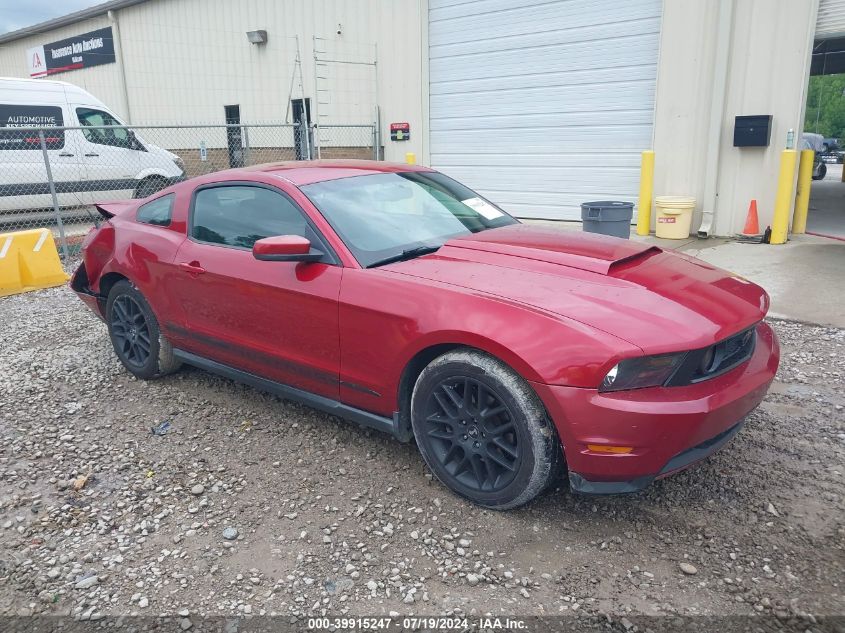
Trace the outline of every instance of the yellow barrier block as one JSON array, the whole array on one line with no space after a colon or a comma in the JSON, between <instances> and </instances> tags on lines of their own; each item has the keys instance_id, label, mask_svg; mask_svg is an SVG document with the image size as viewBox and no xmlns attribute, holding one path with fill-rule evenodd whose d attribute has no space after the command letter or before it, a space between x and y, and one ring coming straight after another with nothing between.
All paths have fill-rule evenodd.
<instances>
[{"instance_id":1,"label":"yellow barrier block","mask_svg":"<svg viewBox=\"0 0 845 633\"><path fill-rule=\"evenodd\" d=\"M0 297L61 285L67 282L69 277L62 268L52 233L47 229L31 230L0 234Z\"/></svg>"}]
</instances>

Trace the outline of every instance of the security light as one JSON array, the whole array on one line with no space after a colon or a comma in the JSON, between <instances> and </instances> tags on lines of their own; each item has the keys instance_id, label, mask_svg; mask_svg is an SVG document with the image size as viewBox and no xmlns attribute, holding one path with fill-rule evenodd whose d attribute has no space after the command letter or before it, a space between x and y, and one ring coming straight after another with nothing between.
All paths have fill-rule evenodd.
<instances>
[{"instance_id":1,"label":"security light","mask_svg":"<svg viewBox=\"0 0 845 633\"><path fill-rule=\"evenodd\" d=\"M255 44L263 44L267 42L267 31L265 30L248 31L246 34L250 43Z\"/></svg>"}]
</instances>

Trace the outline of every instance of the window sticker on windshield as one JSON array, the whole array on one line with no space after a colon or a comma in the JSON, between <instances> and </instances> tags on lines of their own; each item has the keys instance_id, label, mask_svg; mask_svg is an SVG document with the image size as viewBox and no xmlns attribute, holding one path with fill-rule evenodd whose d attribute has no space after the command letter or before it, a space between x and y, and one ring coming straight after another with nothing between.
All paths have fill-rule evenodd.
<instances>
[{"instance_id":1,"label":"window sticker on windshield","mask_svg":"<svg viewBox=\"0 0 845 633\"><path fill-rule=\"evenodd\" d=\"M478 197L474 197L461 201L464 205L468 206L480 214L488 220L492 220L503 216L502 212L487 202Z\"/></svg>"}]
</instances>

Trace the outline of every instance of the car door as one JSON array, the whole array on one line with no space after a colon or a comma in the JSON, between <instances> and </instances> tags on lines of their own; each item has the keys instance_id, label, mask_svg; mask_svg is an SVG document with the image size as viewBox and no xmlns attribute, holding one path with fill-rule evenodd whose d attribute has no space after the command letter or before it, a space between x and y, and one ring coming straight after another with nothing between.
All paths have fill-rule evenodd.
<instances>
[{"instance_id":1,"label":"car door","mask_svg":"<svg viewBox=\"0 0 845 633\"><path fill-rule=\"evenodd\" d=\"M141 169L140 155L144 149L135 139L131 132L125 127L111 128L101 126L122 126L121 122L108 112L91 106L72 104L72 108L80 126L87 129L83 129L79 138L83 176L87 182L88 201L91 203L132 197L137 183L136 177Z\"/></svg>"},{"instance_id":2,"label":"car door","mask_svg":"<svg viewBox=\"0 0 845 633\"><path fill-rule=\"evenodd\" d=\"M38 133L31 131L15 131L20 127L44 127L45 143L50 168L60 207L70 207L85 204L79 191L82 179L82 171L77 144L78 137L71 131L50 128L63 128L66 119L62 107L57 105L0 104L0 210L48 209L53 206L43 151Z\"/></svg>"},{"instance_id":3,"label":"car door","mask_svg":"<svg viewBox=\"0 0 845 633\"><path fill-rule=\"evenodd\" d=\"M194 193L188 219L188 237L178 251L174 263L176 270L169 293L181 304L184 331L179 338L190 346L189 351L256 375L335 399L338 395L339 349L338 300L342 271L328 245L293 199L278 189L256 183L227 183L201 186ZM323 261L309 263L260 261L254 258L251 249L255 240L276 235L299 235L307 238L326 255Z\"/></svg>"}]
</instances>

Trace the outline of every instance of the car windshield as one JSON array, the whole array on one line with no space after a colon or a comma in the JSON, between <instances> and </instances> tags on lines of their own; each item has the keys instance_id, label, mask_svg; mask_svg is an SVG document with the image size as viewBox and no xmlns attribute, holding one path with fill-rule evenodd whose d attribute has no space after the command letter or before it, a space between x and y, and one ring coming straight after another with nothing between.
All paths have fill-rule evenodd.
<instances>
[{"instance_id":1,"label":"car windshield","mask_svg":"<svg viewBox=\"0 0 845 633\"><path fill-rule=\"evenodd\" d=\"M301 188L335 230L362 266L371 267L417 256L434 251L451 238L516 223L515 219L465 186L438 172L405 172L366 175L319 182Z\"/></svg>"}]
</instances>

